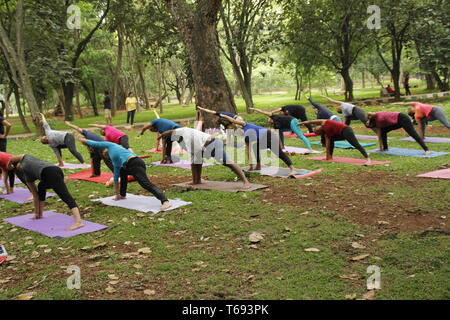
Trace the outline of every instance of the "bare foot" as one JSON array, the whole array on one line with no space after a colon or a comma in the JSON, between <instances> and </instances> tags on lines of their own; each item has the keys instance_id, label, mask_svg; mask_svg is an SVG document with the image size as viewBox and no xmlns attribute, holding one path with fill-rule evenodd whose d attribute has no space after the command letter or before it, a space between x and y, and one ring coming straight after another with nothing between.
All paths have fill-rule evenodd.
<instances>
[{"instance_id":1,"label":"bare foot","mask_svg":"<svg viewBox=\"0 0 450 320\"><path fill-rule=\"evenodd\" d=\"M365 166L370 165L372 164L372 163L371 159L367 159L366 163L363 165L367 165Z\"/></svg>"},{"instance_id":2,"label":"bare foot","mask_svg":"<svg viewBox=\"0 0 450 320\"><path fill-rule=\"evenodd\" d=\"M124 200L127 198L125 197L120 195L116 195L116 198L115 196L114 201L117 201Z\"/></svg>"},{"instance_id":3,"label":"bare foot","mask_svg":"<svg viewBox=\"0 0 450 320\"><path fill-rule=\"evenodd\" d=\"M89 166L87 164L83 163L82 166L82 168L88 168Z\"/></svg>"},{"instance_id":4,"label":"bare foot","mask_svg":"<svg viewBox=\"0 0 450 320\"><path fill-rule=\"evenodd\" d=\"M74 223L71 227L67 228L66 231L71 231L84 227L84 225L81 221L79 222Z\"/></svg>"},{"instance_id":5,"label":"bare foot","mask_svg":"<svg viewBox=\"0 0 450 320\"><path fill-rule=\"evenodd\" d=\"M252 184L248 182L246 183L244 183L242 188L240 189L243 190L247 190L251 188L252 186Z\"/></svg>"},{"instance_id":6,"label":"bare foot","mask_svg":"<svg viewBox=\"0 0 450 320\"><path fill-rule=\"evenodd\" d=\"M29 202L33 201L33 196L31 196L25 200L25 202Z\"/></svg>"},{"instance_id":7,"label":"bare foot","mask_svg":"<svg viewBox=\"0 0 450 320\"><path fill-rule=\"evenodd\" d=\"M114 180L112 179L109 180L109 181L105 183L105 186L108 187L114 184Z\"/></svg>"},{"instance_id":8,"label":"bare foot","mask_svg":"<svg viewBox=\"0 0 450 320\"><path fill-rule=\"evenodd\" d=\"M427 151L426 150L425 155L427 155L427 156L432 154L432 152L431 151Z\"/></svg>"},{"instance_id":9,"label":"bare foot","mask_svg":"<svg viewBox=\"0 0 450 320\"><path fill-rule=\"evenodd\" d=\"M164 202L160 208L160 211L164 211L170 208L171 206L172 208L172 204L168 201Z\"/></svg>"},{"instance_id":10,"label":"bare foot","mask_svg":"<svg viewBox=\"0 0 450 320\"><path fill-rule=\"evenodd\" d=\"M38 220L43 219L43 216L41 215L36 215L30 219L34 220Z\"/></svg>"}]
</instances>

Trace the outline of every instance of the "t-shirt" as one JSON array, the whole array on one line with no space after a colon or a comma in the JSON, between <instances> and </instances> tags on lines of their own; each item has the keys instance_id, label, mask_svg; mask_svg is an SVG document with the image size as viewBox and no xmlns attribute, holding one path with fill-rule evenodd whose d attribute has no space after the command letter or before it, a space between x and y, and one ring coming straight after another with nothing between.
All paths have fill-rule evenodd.
<instances>
[{"instance_id":1,"label":"t-shirt","mask_svg":"<svg viewBox=\"0 0 450 320\"><path fill-rule=\"evenodd\" d=\"M419 122L424 118L428 118L429 117L431 112L434 107L433 105L424 104L422 103L416 102L411 104L415 107L415 119L418 123Z\"/></svg>"},{"instance_id":2,"label":"t-shirt","mask_svg":"<svg viewBox=\"0 0 450 320\"><path fill-rule=\"evenodd\" d=\"M108 149L108 153L114 167L114 182L118 183L120 175L120 170L130 157L137 157L137 155L130 151L115 143L109 142L103 141L105 142L100 142L88 140L87 145L94 148L104 148Z\"/></svg>"},{"instance_id":3,"label":"t-shirt","mask_svg":"<svg viewBox=\"0 0 450 320\"><path fill-rule=\"evenodd\" d=\"M254 141L259 140L263 134L266 134L268 130L266 128L260 127L251 123L247 122L246 121L245 126L241 127L244 131L245 135L245 142Z\"/></svg>"},{"instance_id":4,"label":"t-shirt","mask_svg":"<svg viewBox=\"0 0 450 320\"><path fill-rule=\"evenodd\" d=\"M5 120L4 118L0 116L0 135L3 135L5 133L4 128L3 121Z\"/></svg>"},{"instance_id":5,"label":"t-shirt","mask_svg":"<svg viewBox=\"0 0 450 320\"><path fill-rule=\"evenodd\" d=\"M108 94L107 96L105 96L103 104L104 104L104 109L112 109L111 98Z\"/></svg>"},{"instance_id":6,"label":"t-shirt","mask_svg":"<svg viewBox=\"0 0 450 320\"><path fill-rule=\"evenodd\" d=\"M217 114L216 115L220 116L224 115L229 117L234 118L237 116L236 114L228 112L219 111L215 113Z\"/></svg>"},{"instance_id":7,"label":"t-shirt","mask_svg":"<svg viewBox=\"0 0 450 320\"><path fill-rule=\"evenodd\" d=\"M352 116L353 115L353 111L356 106L352 104L348 103L343 103L341 104L342 112L343 117L347 117L347 118Z\"/></svg>"},{"instance_id":8,"label":"t-shirt","mask_svg":"<svg viewBox=\"0 0 450 320\"><path fill-rule=\"evenodd\" d=\"M270 117L273 121L274 125L274 129L282 130L286 131L290 131L291 129L291 123L294 118L295 120L295 118L291 116L274 115Z\"/></svg>"},{"instance_id":9,"label":"t-shirt","mask_svg":"<svg viewBox=\"0 0 450 320\"><path fill-rule=\"evenodd\" d=\"M135 97L127 97L126 100L125 104L126 104L127 111L132 111L137 109L137 98Z\"/></svg>"},{"instance_id":10,"label":"t-shirt","mask_svg":"<svg viewBox=\"0 0 450 320\"><path fill-rule=\"evenodd\" d=\"M112 142L118 144L120 144L120 138L126 135L126 134L116 128L112 126L109 125L104 128L104 134L107 141Z\"/></svg>"},{"instance_id":11,"label":"t-shirt","mask_svg":"<svg viewBox=\"0 0 450 320\"><path fill-rule=\"evenodd\" d=\"M151 120L151 125L155 128L156 128L159 133L163 133L167 131L172 130L183 127L173 121L166 119L156 119L152 121Z\"/></svg>"},{"instance_id":12,"label":"t-shirt","mask_svg":"<svg viewBox=\"0 0 450 320\"><path fill-rule=\"evenodd\" d=\"M282 106L281 110L288 115L298 119L300 119L304 116L306 111L304 106L298 105L287 105L283 107Z\"/></svg>"},{"instance_id":13,"label":"t-shirt","mask_svg":"<svg viewBox=\"0 0 450 320\"><path fill-rule=\"evenodd\" d=\"M8 170L7 166L9 161L13 156L13 155L8 153L2 152L0 152L0 169L4 171L8 171Z\"/></svg>"},{"instance_id":14,"label":"t-shirt","mask_svg":"<svg viewBox=\"0 0 450 320\"><path fill-rule=\"evenodd\" d=\"M192 154L202 151L207 141L211 139L212 136L208 134L198 130L185 127L175 129L172 135L172 141L179 141L182 137L182 141L180 142L180 146L185 150Z\"/></svg>"},{"instance_id":15,"label":"t-shirt","mask_svg":"<svg viewBox=\"0 0 450 320\"><path fill-rule=\"evenodd\" d=\"M48 137L50 147L54 148L64 144L64 141L67 134L67 132L54 130L53 131L46 121L45 123L44 121L43 126L47 139Z\"/></svg>"},{"instance_id":16,"label":"t-shirt","mask_svg":"<svg viewBox=\"0 0 450 320\"><path fill-rule=\"evenodd\" d=\"M348 126L340 122L332 120L326 120L324 124L322 126L323 131L324 131L326 136L330 137L341 136L343 131L343 130Z\"/></svg>"},{"instance_id":17,"label":"t-shirt","mask_svg":"<svg viewBox=\"0 0 450 320\"><path fill-rule=\"evenodd\" d=\"M29 155L25 155L21 162L21 170L16 170L16 174L23 183L32 182L37 180L41 180L42 172L45 168L56 166L49 163L33 157Z\"/></svg>"},{"instance_id":18,"label":"t-shirt","mask_svg":"<svg viewBox=\"0 0 450 320\"><path fill-rule=\"evenodd\" d=\"M378 128L383 128L395 125L398 123L398 117L400 113L398 112L392 112L385 111L381 112L377 112L374 117L377 129Z\"/></svg>"},{"instance_id":19,"label":"t-shirt","mask_svg":"<svg viewBox=\"0 0 450 320\"><path fill-rule=\"evenodd\" d=\"M386 90L390 93L394 93L395 91L390 87L386 87Z\"/></svg>"}]
</instances>

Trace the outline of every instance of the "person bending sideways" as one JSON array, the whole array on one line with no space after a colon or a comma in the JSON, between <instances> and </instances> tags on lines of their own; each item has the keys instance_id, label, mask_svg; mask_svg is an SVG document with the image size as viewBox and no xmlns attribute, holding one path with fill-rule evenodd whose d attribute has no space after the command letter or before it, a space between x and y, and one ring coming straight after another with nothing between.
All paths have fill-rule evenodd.
<instances>
[{"instance_id":1,"label":"person bending sideways","mask_svg":"<svg viewBox=\"0 0 450 320\"><path fill-rule=\"evenodd\" d=\"M83 144L93 148L102 148L106 149L113 164L114 168L114 181L116 197L115 198L116 201L126 199L128 180L128 175L133 176L140 185L143 188L154 195L157 199L161 201L160 211L168 210L172 205L160 189L150 181L146 173L146 166L144 161L132 152L117 144L110 142L99 142L86 139L78 134L77 139Z\"/></svg>"},{"instance_id":2,"label":"person bending sideways","mask_svg":"<svg viewBox=\"0 0 450 320\"><path fill-rule=\"evenodd\" d=\"M102 129L101 130L101 134L105 137L106 141L110 142L115 143L123 147L123 148L131 150L129 143L129 138L125 133L111 125L90 124L90 126L98 128Z\"/></svg>"},{"instance_id":3,"label":"person bending sideways","mask_svg":"<svg viewBox=\"0 0 450 320\"><path fill-rule=\"evenodd\" d=\"M91 160L91 168L92 172L91 177L97 177L101 175L101 161L103 160L107 167L112 171L114 171L112 163L108 156L104 152L105 148L95 148L87 147L90 154ZM65 121L65 124L89 140L101 142L105 140L97 135L89 131L80 128L74 125L67 121Z\"/></svg>"},{"instance_id":4,"label":"person bending sideways","mask_svg":"<svg viewBox=\"0 0 450 320\"><path fill-rule=\"evenodd\" d=\"M48 144L53 150L57 158L60 167L64 167L64 163L62 157L62 149L67 148L78 161L85 166L85 162L83 157L77 150L74 136L71 134L66 132L53 130L51 128L47 122L44 115L40 114L42 119L43 127L46 135L41 138L41 144Z\"/></svg>"},{"instance_id":5,"label":"person bending sideways","mask_svg":"<svg viewBox=\"0 0 450 320\"><path fill-rule=\"evenodd\" d=\"M71 231L83 227L84 225L81 220L79 209L75 201L69 192L65 183L62 168L25 154L12 157L9 162L9 170L14 170L15 173L24 184L26 184L32 194L35 210L35 219L42 219L43 215L44 205L46 198L47 189L52 189L69 208L70 209L75 220L74 224L66 230ZM36 179L40 181L37 187L36 187L35 183Z\"/></svg>"},{"instance_id":6,"label":"person bending sideways","mask_svg":"<svg viewBox=\"0 0 450 320\"><path fill-rule=\"evenodd\" d=\"M317 114L317 119L320 120L322 119L327 120L333 120L338 122L342 122L342 120L337 116L332 113L328 108L317 103L312 100L311 97L306 98L308 99L314 108ZM308 121L304 122L302 123L308 123L306 122Z\"/></svg>"},{"instance_id":7,"label":"person bending sideways","mask_svg":"<svg viewBox=\"0 0 450 320\"><path fill-rule=\"evenodd\" d=\"M365 125L368 119L367 116L366 112L361 108L360 108L355 105L349 103L336 100L330 98L325 96L321 96L324 98L328 100L335 105L337 105L337 112L343 115L344 119L344 123L347 125L350 125L352 120L359 120ZM373 129L371 129L375 132L377 131Z\"/></svg>"},{"instance_id":8,"label":"person bending sideways","mask_svg":"<svg viewBox=\"0 0 450 320\"><path fill-rule=\"evenodd\" d=\"M403 128L422 148L425 152L426 155L432 154L431 153L421 137L418 134L415 130L411 121L407 115L399 112L390 112L382 111L384 112L368 113L368 120L366 126L370 128L375 128L377 131L378 138L380 146L380 151L388 151L388 143L387 134L391 131Z\"/></svg>"},{"instance_id":9,"label":"person bending sideways","mask_svg":"<svg viewBox=\"0 0 450 320\"><path fill-rule=\"evenodd\" d=\"M10 132L12 126L9 122L4 119L2 114L0 112L0 152L6 152L7 150L7 138Z\"/></svg>"},{"instance_id":10,"label":"person bending sideways","mask_svg":"<svg viewBox=\"0 0 450 320\"><path fill-rule=\"evenodd\" d=\"M304 136L302 132L298 126L299 120L291 116L279 115L272 115L272 113L257 109L254 108L250 109L265 115L269 117L268 122L273 124L274 129L279 130L279 135L281 142L281 146L284 150L285 143L284 132L294 132L297 136L297 137L303 141L308 149L312 152L312 147L308 139Z\"/></svg>"},{"instance_id":11,"label":"person bending sideways","mask_svg":"<svg viewBox=\"0 0 450 320\"><path fill-rule=\"evenodd\" d=\"M423 140L425 137L425 133L428 122L435 121L439 121L448 129L450 129L450 124L445 114L443 109L437 106L430 105L417 102L397 102L392 105L399 105L410 106L412 107L408 110L408 114L415 119L418 124L420 125L419 130L419 135Z\"/></svg>"},{"instance_id":12,"label":"person bending sideways","mask_svg":"<svg viewBox=\"0 0 450 320\"><path fill-rule=\"evenodd\" d=\"M12 159L13 155L8 153L2 152L0 152L0 168L3 185L5 186L7 195L8 194L10 194L14 193L14 188L15 176L14 171L10 170L9 171L8 165L9 167L9 161Z\"/></svg>"},{"instance_id":13,"label":"person bending sideways","mask_svg":"<svg viewBox=\"0 0 450 320\"><path fill-rule=\"evenodd\" d=\"M172 130L177 129L182 127L181 125L170 120L158 118L159 119L152 120L148 125L144 126L141 132L141 137L148 129L152 132L157 132L158 136L157 145L159 144L159 140L162 140L162 150L163 158L161 162L163 164L173 163L172 156L172 147L173 143L170 136L162 136L162 133Z\"/></svg>"},{"instance_id":14,"label":"person bending sideways","mask_svg":"<svg viewBox=\"0 0 450 320\"><path fill-rule=\"evenodd\" d=\"M293 165L291 159L283 151L279 142L279 138L275 140L271 133L268 129L254 125L254 124L231 118L225 115L222 115L223 118L240 127L244 130L246 147L249 162L250 166L249 171L257 170L261 170L261 150L265 150L268 149L285 163L291 170L290 174L295 174L296 170ZM256 166L254 169L250 148L256 156Z\"/></svg>"},{"instance_id":15,"label":"person bending sideways","mask_svg":"<svg viewBox=\"0 0 450 320\"><path fill-rule=\"evenodd\" d=\"M242 170L239 166L230 161L227 157L223 143L221 140L203 132L192 128L183 127L164 132L162 135L165 137L170 137L173 141L177 141L183 149L189 153L191 162L192 178L192 184L197 185L202 183L201 175L203 164L203 159L208 159L213 158L221 164L231 169L244 183L244 189L250 188L250 184Z\"/></svg>"},{"instance_id":16,"label":"person bending sideways","mask_svg":"<svg viewBox=\"0 0 450 320\"><path fill-rule=\"evenodd\" d=\"M295 118L303 122L308 121L308 119L306 113L306 109L304 106L298 105L286 105L279 109L272 111L271 114L272 115L279 113L281 113L286 116L290 116ZM313 131L313 127L309 125L307 127L309 132L312 133Z\"/></svg>"},{"instance_id":17,"label":"person bending sideways","mask_svg":"<svg viewBox=\"0 0 450 320\"><path fill-rule=\"evenodd\" d=\"M326 155L326 160L333 160L333 156L335 141L346 140L362 154L367 161L365 165L370 165L371 161L366 151L360 144L357 139L351 127L339 122L332 120L315 120L301 123L300 122L299 126L309 124L314 125L318 125L315 129L315 133L325 139Z\"/></svg>"}]
</instances>

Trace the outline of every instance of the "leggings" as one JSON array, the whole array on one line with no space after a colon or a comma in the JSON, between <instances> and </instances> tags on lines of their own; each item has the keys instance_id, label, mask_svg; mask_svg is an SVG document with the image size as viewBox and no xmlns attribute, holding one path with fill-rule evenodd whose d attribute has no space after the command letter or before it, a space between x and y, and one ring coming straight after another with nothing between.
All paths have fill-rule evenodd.
<instances>
[{"instance_id":1,"label":"leggings","mask_svg":"<svg viewBox=\"0 0 450 320\"><path fill-rule=\"evenodd\" d=\"M450 129L450 124L442 108L438 107L433 107L429 118L423 118L421 122L421 126L424 134L425 135L426 126L429 120L430 121L434 121L438 120L439 121L448 129Z\"/></svg>"},{"instance_id":2,"label":"leggings","mask_svg":"<svg viewBox=\"0 0 450 320\"><path fill-rule=\"evenodd\" d=\"M333 113L327 108L326 107L319 104L310 99L309 100L310 102L313 106L318 112L317 117L317 119L331 119L331 118L333 115Z\"/></svg>"},{"instance_id":3,"label":"leggings","mask_svg":"<svg viewBox=\"0 0 450 320\"><path fill-rule=\"evenodd\" d=\"M368 120L366 112L362 109L358 107L355 106L353 109L352 114L352 116L348 117L345 118L345 124L349 126L350 125L352 120L360 120L364 125L366 124ZM372 131L376 133L376 129L372 127Z\"/></svg>"},{"instance_id":4,"label":"leggings","mask_svg":"<svg viewBox=\"0 0 450 320\"><path fill-rule=\"evenodd\" d=\"M202 151L202 158L211 159L209 158L214 158L217 162L221 164L226 165L227 161L227 157L225 148L223 142L219 139L214 138L206 145Z\"/></svg>"},{"instance_id":5,"label":"leggings","mask_svg":"<svg viewBox=\"0 0 450 320\"><path fill-rule=\"evenodd\" d=\"M0 152L6 152L7 144L7 139L2 138L1 140L0 138Z\"/></svg>"},{"instance_id":6,"label":"leggings","mask_svg":"<svg viewBox=\"0 0 450 320\"><path fill-rule=\"evenodd\" d=\"M82 156L77 150L74 136L70 134L67 134L64 140L64 145L63 145L56 147L57 153L58 151L59 156L62 156L62 154L61 150L65 148L66 148L71 152L73 156L75 156L80 163L84 163L85 162L83 157Z\"/></svg>"},{"instance_id":7,"label":"leggings","mask_svg":"<svg viewBox=\"0 0 450 320\"><path fill-rule=\"evenodd\" d=\"M173 142L171 138L171 136L167 136L162 138L163 139L163 143L165 150L164 158L167 159L171 159L172 151Z\"/></svg>"},{"instance_id":8,"label":"leggings","mask_svg":"<svg viewBox=\"0 0 450 320\"><path fill-rule=\"evenodd\" d=\"M296 118L302 122L304 122L308 121L308 118L306 114L306 109L302 108L300 108L298 109L299 115L298 113L296 117L293 118ZM312 133L314 132L312 125L308 124L306 126L309 132ZM292 114L291 116L293 116Z\"/></svg>"},{"instance_id":9,"label":"leggings","mask_svg":"<svg viewBox=\"0 0 450 320\"><path fill-rule=\"evenodd\" d=\"M41 181L38 186L38 193L40 201L45 201L46 197L46 193L47 189L53 189L63 202L71 209L78 207L75 201L69 192L66 185L64 181L64 176L63 172L61 168L54 166L43 169L41 176Z\"/></svg>"},{"instance_id":10,"label":"leggings","mask_svg":"<svg viewBox=\"0 0 450 320\"><path fill-rule=\"evenodd\" d=\"M140 158L136 157L128 160L124 167L120 168L120 179L121 177L120 186L120 192L121 196L125 197L127 192L128 178L129 175L133 176L140 185L143 188L151 193L163 203L168 200L162 191L158 187L151 183L146 173L146 167L145 162Z\"/></svg>"},{"instance_id":11,"label":"leggings","mask_svg":"<svg viewBox=\"0 0 450 320\"><path fill-rule=\"evenodd\" d=\"M418 134L414 128L413 124L409 118L406 114L400 113L398 117L398 119L397 124L388 127L382 128L381 129L381 136L383 145L385 149L388 149L388 143L387 134L388 132L402 128L421 146L424 151L428 151L428 147L425 144L423 140Z\"/></svg>"},{"instance_id":12,"label":"leggings","mask_svg":"<svg viewBox=\"0 0 450 320\"><path fill-rule=\"evenodd\" d=\"M126 135L124 136L123 136L119 139L119 143L122 147L126 149L130 149L129 140L128 136Z\"/></svg>"},{"instance_id":13,"label":"leggings","mask_svg":"<svg viewBox=\"0 0 450 320\"><path fill-rule=\"evenodd\" d=\"M271 152L278 156L288 167L292 166L292 162L290 159L283 151L280 144L277 142L280 140L274 138L271 132L267 130L265 134L267 143L262 143L266 141L261 142L261 136L257 139L256 143L251 143L252 150L254 155L256 155L257 163L261 163L261 153L260 155L261 150L265 150L267 149L271 150ZM272 140L273 138L275 142L276 140L277 145L272 145Z\"/></svg>"},{"instance_id":14,"label":"leggings","mask_svg":"<svg viewBox=\"0 0 450 320\"><path fill-rule=\"evenodd\" d=\"M101 174L101 161L103 160L108 168L109 168L113 173L114 169L112 162L109 157L110 156L105 156L103 152L106 149L102 148L94 148L90 149L91 153L92 165L92 171L93 175L98 176L102 175Z\"/></svg>"},{"instance_id":15,"label":"leggings","mask_svg":"<svg viewBox=\"0 0 450 320\"><path fill-rule=\"evenodd\" d=\"M340 136L331 137L330 154L333 155L334 149L334 143L335 141L346 140L354 147L366 158L368 158L368 155L364 148L361 146L356 137L351 127L345 127L343 130L342 135Z\"/></svg>"},{"instance_id":16,"label":"leggings","mask_svg":"<svg viewBox=\"0 0 450 320\"><path fill-rule=\"evenodd\" d=\"M137 110L131 110L133 111L128 111L127 114L127 125L129 122L132 126L134 123L134 119L136 111ZM130 122L131 119L131 124Z\"/></svg>"}]
</instances>

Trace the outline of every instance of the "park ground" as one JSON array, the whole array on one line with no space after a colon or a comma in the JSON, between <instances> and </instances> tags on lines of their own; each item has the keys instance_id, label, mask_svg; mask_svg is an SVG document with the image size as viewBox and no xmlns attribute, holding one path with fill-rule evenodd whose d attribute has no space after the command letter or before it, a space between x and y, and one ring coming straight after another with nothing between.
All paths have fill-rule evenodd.
<instances>
[{"instance_id":1,"label":"park ground","mask_svg":"<svg viewBox=\"0 0 450 320\"><path fill-rule=\"evenodd\" d=\"M68 180L69 189L76 198L85 219L110 226L105 231L60 240L52 239L0 221L0 240L13 258L0 266L0 299L16 299L27 292L35 299L361 299L449 299L449 229L448 225L450 196L448 180L420 179L417 175L449 166L449 156L428 159L374 155L372 159L392 161L389 165L363 167L307 160L308 156L292 156L296 168L324 169L323 174L304 180L279 179L248 174L252 182L268 185L269 189L248 193L227 193L211 191L182 192L171 187L173 183L189 181L189 170L155 167L147 169L151 180L164 189L170 199L180 198L193 204L176 210L154 215L104 206L90 201L95 198L109 196L114 192L99 184ZM49 161L55 161L51 150L32 138L8 142L11 153L28 153ZM32 204L20 205L0 200L0 219L33 212ZM133 149L140 155L155 145L153 133L137 139L138 131L128 131ZM294 101L286 95L256 96L256 106L267 109ZM367 294L367 267L376 264L381 270L381 289ZM218 165L204 169L204 176L211 180L234 180L234 176L227 168ZM67 267L74 265L81 267L81 290L67 290ZM170 118L185 118L193 116L193 107L173 107L166 108ZM406 134L397 130L391 136L390 146L418 149L418 144L396 140ZM443 125L434 124L428 131L429 136L450 137ZM49 199L47 209L68 214L65 204L55 199ZM334 155L360 158L358 151L337 149ZM388 110L405 111L404 107L393 106L377 107L366 107L370 111ZM433 151L450 151L450 144L428 144ZM243 117L258 124L265 124L266 119L258 114ZM263 239L255 245L248 240L252 232L263 233ZM435 104L443 106L450 117L450 100L434 100ZM370 134L359 122L351 124L357 133ZM129 193L145 194L137 184L130 184ZM152 119L150 111L138 114L138 122ZM101 119L90 118L76 121L81 127ZM287 139L287 145L304 147L299 139ZM78 144L83 156L88 159L87 150ZM151 155L149 162L160 160L160 155ZM65 151L64 160L75 162ZM115 122L123 124L123 114ZM63 124L54 122L57 128L63 129Z\"/></svg>"}]
</instances>

